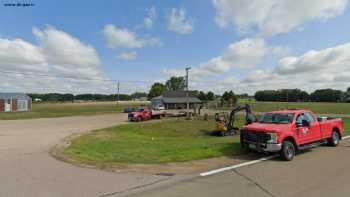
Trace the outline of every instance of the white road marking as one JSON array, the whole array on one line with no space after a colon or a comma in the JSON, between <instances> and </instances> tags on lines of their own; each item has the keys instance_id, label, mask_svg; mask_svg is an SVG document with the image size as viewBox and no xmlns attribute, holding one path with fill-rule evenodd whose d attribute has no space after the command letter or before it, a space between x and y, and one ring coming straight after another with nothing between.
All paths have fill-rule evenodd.
<instances>
[{"instance_id":1,"label":"white road marking","mask_svg":"<svg viewBox=\"0 0 350 197\"><path fill-rule=\"evenodd\" d=\"M343 136L342 139L345 139L350 138L350 135L346 135L348 136Z\"/></svg>"},{"instance_id":2,"label":"white road marking","mask_svg":"<svg viewBox=\"0 0 350 197\"><path fill-rule=\"evenodd\" d=\"M231 166L218 169L213 170L211 171L200 173L200 176L207 176L215 174L226 171L231 170L242 167L252 165L258 163L275 158L279 155L271 155L273 156L263 157L259 159L247 162L246 162Z\"/></svg>"},{"instance_id":3,"label":"white road marking","mask_svg":"<svg viewBox=\"0 0 350 197\"><path fill-rule=\"evenodd\" d=\"M263 157L259 159L247 162L246 162L231 166L217 169L211 171L200 173L200 177L201 176L203 177L208 176L222 172L235 169L242 167L251 165L265 161L270 160L277 157L279 155L271 155L273 156ZM342 139L346 139L350 138L350 135L346 135L348 136L343 136Z\"/></svg>"}]
</instances>

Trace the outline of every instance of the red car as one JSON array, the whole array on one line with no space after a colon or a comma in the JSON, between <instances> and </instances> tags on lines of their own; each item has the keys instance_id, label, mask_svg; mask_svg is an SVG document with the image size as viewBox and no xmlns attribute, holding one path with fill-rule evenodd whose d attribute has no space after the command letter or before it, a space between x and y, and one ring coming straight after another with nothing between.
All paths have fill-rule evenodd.
<instances>
[{"instance_id":1,"label":"red car","mask_svg":"<svg viewBox=\"0 0 350 197\"><path fill-rule=\"evenodd\" d=\"M240 137L242 146L262 152L279 152L282 159L287 160L292 160L298 150L311 148L324 143L325 142L332 146L337 146L344 133L342 119L336 118L318 118L312 111L297 109L295 110L285 110L269 112L263 115L259 121L245 126L241 129L241 135Z\"/></svg>"}]
</instances>

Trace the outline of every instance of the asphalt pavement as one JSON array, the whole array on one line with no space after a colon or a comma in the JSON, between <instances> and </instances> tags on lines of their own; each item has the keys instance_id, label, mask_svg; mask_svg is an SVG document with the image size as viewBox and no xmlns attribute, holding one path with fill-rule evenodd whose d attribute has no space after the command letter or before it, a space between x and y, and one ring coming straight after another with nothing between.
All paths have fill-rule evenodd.
<instances>
[{"instance_id":1,"label":"asphalt pavement","mask_svg":"<svg viewBox=\"0 0 350 197\"><path fill-rule=\"evenodd\" d=\"M79 167L54 159L49 153L49 150L62 139L73 134L82 133L94 129L101 128L124 123L127 119L126 114L111 114L105 115L90 116L24 120L0 120L0 197L85 197L110 196L123 193L141 187L158 183L167 180L167 177L153 175L140 173L116 173L103 171L95 169Z\"/></svg>"},{"instance_id":2,"label":"asphalt pavement","mask_svg":"<svg viewBox=\"0 0 350 197\"><path fill-rule=\"evenodd\" d=\"M236 169L205 177L198 176L195 178L176 183L163 185L149 190L144 190L129 196L158 197L190 197L194 196L209 197L258 197L256 196L269 197L273 196L280 197L304 197L317 197L342 196L346 197L350 196L350 139L346 139L337 147L322 146L298 154L293 161L288 162L279 160L278 158L262 162L257 164Z\"/></svg>"}]
</instances>

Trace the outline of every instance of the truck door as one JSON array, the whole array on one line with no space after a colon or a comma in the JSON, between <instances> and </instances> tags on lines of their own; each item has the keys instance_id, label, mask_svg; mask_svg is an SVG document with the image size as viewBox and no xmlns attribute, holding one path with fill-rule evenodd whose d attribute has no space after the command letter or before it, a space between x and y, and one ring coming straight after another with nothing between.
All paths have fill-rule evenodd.
<instances>
[{"instance_id":1,"label":"truck door","mask_svg":"<svg viewBox=\"0 0 350 197\"><path fill-rule=\"evenodd\" d=\"M321 137L321 132L319 123L318 123L310 113L307 112L299 114L296 120L297 128L296 127L298 138L299 138L299 142L302 144L308 143L319 140ZM307 125L303 124L303 122L307 122L308 123Z\"/></svg>"},{"instance_id":2,"label":"truck door","mask_svg":"<svg viewBox=\"0 0 350 197\"><path fill-rule=\"evenodd\" d=\"M309 137L308 142L311 142L320 140L322 136L321 135L321 130L319 122L315 118L311 113L307 112L304 113L305 117L309 123Z\"/></svg>"},{"instance_id":3,"label":"truck door","mask_svg":"<svg viewBox=\"0 0 350 197\"><path fill-rule=\"evenodd\" d=\"M300 144L304 144L307 143L308 139L309 131L308 133L308 128L302 125L302 123L305 118L304 114L302 113L298 115L296 119L296 134L298 137L299 142Z\"/></svg>"}]
</instances>

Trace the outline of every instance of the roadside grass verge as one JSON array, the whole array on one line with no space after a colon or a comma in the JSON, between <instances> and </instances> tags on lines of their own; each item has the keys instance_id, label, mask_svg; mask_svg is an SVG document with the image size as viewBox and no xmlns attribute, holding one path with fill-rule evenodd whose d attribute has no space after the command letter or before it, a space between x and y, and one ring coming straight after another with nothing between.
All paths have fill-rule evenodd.
<instances>
[{"instance_id":1,"label":"roadside grass verge","mask_svg":"<svg viewBox=\"0 0 350 197\"><path fill-rule=\"evenodd\" d=\"M230 156L242 154L244 150L240 149L239 136L221 137L214 137L207 134L216 128L213 119L206 121L198 119L190 121L182 119L163 120L162 121L121 125L104 129L92 131L91 133L81 136L73 140L70 145L62 153L80 163L84 163L97 166L110 165L121 163L128 164L153 164L190 161L223 156ZM344 118L345 135L350 135L350 118ZM239 116L237 120L239 126L243 125L243 116Z\"/></svg>"},{"instance_id":2,"label":"roadside grass verge","mask_svg":"<svg viewBox=\"0 0 350 197\"><path fill-rule=\"evenodd\" d=\"M238 137L214 137L207 134L216 128L213 120L206 121L198 119L190 121L182 119L175 119L156 122L140 123L122 125L100 130L94 131L86 135L74 139L69 147L63 153L73 157L79 161L92 162L90 161L101 162L140 163L147 164L189 161L222 156L228 156L241 153L241 151ZM243 122L243 118L239 118L239 123Z\"/></svg>"},{"instance_id":3,"label":"roadside grass verge","mask_svg":"<svg viewBox=\"0 0 350 197\"><path fill-rule=\"evenodd\" d=\"M140 103L122 103L118 105L114 102L100 102L102 103L97 102L93 103L42 103L38 104L33 102L32 111L26 112L0 112L0 119L4 120L19 119L26 119L45 118L49 118L69 116L82 116L102 114L115 113L122 112L125 107L131 106L136 107L140 105Z\"/></svg>"}]
</instances>

